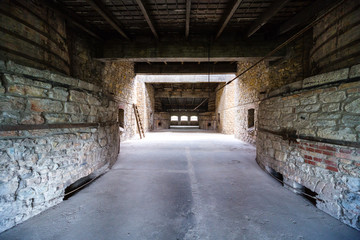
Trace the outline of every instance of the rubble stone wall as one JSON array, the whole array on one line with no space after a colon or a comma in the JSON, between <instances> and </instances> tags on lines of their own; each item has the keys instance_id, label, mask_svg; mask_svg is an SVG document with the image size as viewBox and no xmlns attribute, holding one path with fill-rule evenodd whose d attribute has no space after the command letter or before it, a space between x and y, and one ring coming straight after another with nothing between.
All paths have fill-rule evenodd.
<instances>
[{"instance_id":1,"label":"rubble stone wall","mask_svg":"<svg viewBox=\"0 0 360 240\"><path fill-rule=\"evenodd\" d=\"M283 175L285 180L298 183L316 193L318 198L317 207L355 228L360 229L360 116L360 64L352 67L314 76L282 87L275 91L269 93L268 97L262 100L259 106L257 148L257 161L265 170L270 168Z\"/></svg>"},{"instance_id":2,"label":"rubble stone wall","mask_svg":"<svg viewBox=\"0 0 360 240\"><path fill-rule=\"evenodd\" d=\"M0 179L0 232L5 230L33 216L62 201L66 187L89 174L97 175L103 173L116 161L119 150L119 130L117 122L117 105L112 96L108 95L97 86L80 80L16 64L12 62L0 62Z\"/></svg>"}]
</instances>

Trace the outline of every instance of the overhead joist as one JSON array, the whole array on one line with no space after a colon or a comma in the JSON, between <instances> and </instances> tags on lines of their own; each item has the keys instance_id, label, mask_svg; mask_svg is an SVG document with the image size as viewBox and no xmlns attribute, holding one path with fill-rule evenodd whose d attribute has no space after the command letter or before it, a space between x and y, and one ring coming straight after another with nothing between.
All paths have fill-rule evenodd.
<instances>
[{"instance_id":1,"label":"overhead joist","mask_svg":"<svg viewBox=\"0 0 360 240\"><path fill-rule=\"evenodd\" d=\"M186 24L185 35L186 39L188 38L189 34L190 25L190 21L191 5L191 0L186 0Z\"/></svg>"},{"instance_id":2,"label":"overhead joist","mask_svg":"<svg viewBox=\"0 0 360 240\"><path fill-rule=\"evenodd\" d=\"M229 12L225 18L225 19L218 32L216 36L216 39L219 38L222 33L228 24L230 20L236 11L243 0L236 0L233 5Z\"/></svg>"},{"instance_id":3,"label":"overhead joist","mask_svg":"<svg viewBox=\"0 0 360 240\"><path fill-rule=\"evenodd\" d=\"M104 40L98 32L98 30L88 24L81 19L77 14L72 11L68 9L67 9L60 4L56 2L52 1L43 1L44 5L46 6L54 11L66 19L72 24L79 28L90 35L100 40Z\"/></svg>"},{"instance_id":4,"label":"overhead joist","mask_svg":"<svg viewBox=\"0 0 360 240\"><path fill-rule=\"evenodd\" d=\"M247 37L249 37L253 35L255 33L263 26L274 16L278 13L278 11L282 9L289 0L275 0L270 6L264 13L260 15L260 17L256 19L252 25L250 27L247 33Z\"/></svg>"},{"instance_id":5,"label":"overhead joist","mask_svg":"<svg viewBox=\"0 0 360 240\"><path fill-rule=\"evenodd\" d=\"M146 9L145 8L143 3L142 0L136 0L137 3L144 16L144 17L150 28L152 32L156 39L159 39L158 35L154 26L152 22Z\"/></svg>"},{"instance_id":6,"label":"overhead joist","mask_svg":"<svg viewBox=\"0 0 360 240\"><path fill-rule=\"evenodd\" d=\"M317 1L311 4L307 7L305 8L289 20L281 25L278 29L277 31L278 35L284 34L285 33L295 28L295 27L304 25L308 23L315 18L321 12L323 12L329 9L340 1L341 0L317 0Z\"/></svg>"},{"instance_id":7,"label":"overhead joist","mask_svg":"<svg viewBox=\"0 0 360 240\"><path fill-rule=\"evenodd\" d=\"M204 91L199 92L185 91L156 91L155 96L155 98L170 98L168 99L175 98L207 98L209 95L209 93Z\"/></svg>"},{"instance_id":8,"label":"overhead joist","mask_svg":"<svg viewBox=\"0 0 360 240\"><path fill-rule=\"evenodd\" d=\"M128 40L129 40L129 38L120 27L115 17L106 7L100 0L87 0L87 2L91 5L93 9L97 11L113 28L125 38Z\"/></svg>"}]
</instances>

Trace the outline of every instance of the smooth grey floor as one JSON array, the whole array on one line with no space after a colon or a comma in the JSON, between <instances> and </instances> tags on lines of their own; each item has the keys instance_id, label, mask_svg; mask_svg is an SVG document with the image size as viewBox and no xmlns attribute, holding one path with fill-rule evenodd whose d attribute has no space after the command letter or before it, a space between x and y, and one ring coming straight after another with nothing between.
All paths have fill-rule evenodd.
<instances>
[{"instance_id":1,"label":"smooth grey floor","mask_svg":"<svg viewBox=\"0 0 360 240\"><path fill-rule=\"evenodd\" d=\"M216 240L235 239L332 239L351 240L360 239L360 233L317 209L305 199L287 190L259 168L255 161L255 148L229 136L213 133L182 131L148 133L146 139L129 141L121 144L121 155L112 170L66 201L19 225L1 234L0 239L63 239L69 240L132 239L136 240L147 239L212 239Z\"/></svg>"}]
</instances>

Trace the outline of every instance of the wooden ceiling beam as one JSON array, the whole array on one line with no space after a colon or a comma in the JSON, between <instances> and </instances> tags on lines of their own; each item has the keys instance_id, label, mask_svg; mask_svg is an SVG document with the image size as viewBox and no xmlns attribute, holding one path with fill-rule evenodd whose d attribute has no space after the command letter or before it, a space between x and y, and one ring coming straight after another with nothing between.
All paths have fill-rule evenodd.
<instances>
[{"instance_id":1,"label":"wooden ceiling beam","mask_svg":"<svg viewBox=\"0 0 360 240\"><path fill-rule=\"evenodd\" d=\"M220 36L227 25L237 9L238 9L239 6L243 0L236 0L233 5L230 11L227 15L224 21L217 34L215 38L216 39Z\"/></svg>"},{"instance_id":2,"label":"wooden ceiling beam","mask_svg":"<svg viewBox=\"0 0 360 240\"><path fill-rule=\"evenodd\" d=\"M277 34L280 35L285 33L300 25L304 25L309 22L320 12L330 8L331 7L338 2L340 1L338 0L317 0L301 11L289 20L281 25L277 30Z\"/></svg>"},{"instance_id":3,"label":"wooden ceiling beam","mask_svg":"<svg viewBox=\"0 0 360 240\"><path fill-rule=\"evenodd\" d=\"M247 37L249 37L253 35L256 32L264 25L275 15L277 14L280 9L282 9L289 0L277 0L273 2L266 11L261 14L259 18L256 19L250 27L247 33Z\"/></svg>"},{"instance_id":4,"label":"wooden ceiling beam","mask_svg":"<svg viewBox=\"0 0 360 240\"><path fill-rule=\"evenodd\" d=\"M136 2L141 10L152 32L156 39L159 39L158 35L148 14L143 4L142 0L136 0Z\"/></svg>"},{"instance_id":5,"label":"wooden ceiling beam","mask_svg":"<svg viewBox=\"0 0 360 240\"><path fill-rule=\"evenodd\" d=\"M87 1L92 7L93 8L119 33L125 38L128 40L130 40L128 36L122 30L117 22L116 18L106 7L100 0L87 0Z\"/></svg>"},{"instance_id":6,"label":"wooden ceiling beam","mask_svg":"<svg viewBox=\"0 0 360 240\"><path fill-rule=\"evenodd\" d=\"M191 0L186 0L186 24L185 35L186 39L188 39L189 33L190 24L190 20L191 4Z\"/></svg>"}]
</instances>

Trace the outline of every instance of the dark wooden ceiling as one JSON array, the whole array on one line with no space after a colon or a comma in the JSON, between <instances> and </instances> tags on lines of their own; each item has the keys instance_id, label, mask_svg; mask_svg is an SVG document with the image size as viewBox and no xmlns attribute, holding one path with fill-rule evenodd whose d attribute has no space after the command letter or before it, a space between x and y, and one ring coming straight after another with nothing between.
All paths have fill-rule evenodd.
<instances>
[{"instance_id":1,"label":"dark wooden ceiling","mask_svg":"<svg viewBox=\"0 0 360 240\"><path fill-rule=\"evenodd\" d=\"M83 21L97 29L100 35L110 36L114 34L119 34L119 28L123 33L123 37L130 39L139 35L151 35L157 38L160 38L169 34L178 33L189 35L196 34L206 34L214 36L235 32L247 35L252 28L259 27L258 34L266 33L273 30L281 24L287 21L304 9L310 5L313 1L309 0L198 0L56 0L58 4L81 18ZM259 21L265 18L265 21Z\"/></svg>"},{"instance_id":2,"label":"dark wooden ceiling","mask_svg":"<svg viewBox=\"0 0 360 240\"><path fill-rule=\"evenodd\" d=\"M191 111L204 112L209 111L214 103L215 99L213 98L215 95L215 91L219 84L220 83L160 83L156 84L150 84L153 86L155 95L155 109L157 112L161 112L165 111L170 112L184 112Z\"/></svg>"}]
</instances>

